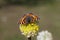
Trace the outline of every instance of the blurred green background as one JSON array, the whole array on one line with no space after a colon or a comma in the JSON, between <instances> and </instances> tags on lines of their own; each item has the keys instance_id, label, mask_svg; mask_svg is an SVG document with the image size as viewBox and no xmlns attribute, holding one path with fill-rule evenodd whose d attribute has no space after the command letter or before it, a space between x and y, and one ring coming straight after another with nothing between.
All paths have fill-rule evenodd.
<instances>
[{"instance_id":1,"label":"blurred green background","mask_svg":"<svg viewBox=\"0 0 60 40\"><path fill-rule=\"evenodd\" d=\"M22 35L21 34L20 30L19 29L18 23L17 23L19 18L23 15L27 13L31 12L36 15L40 17L40 25L39 23L41 30L40 28L40 32L42 30L47 30L52 33L53 37L53 40L60 40L60 0L0 0L0 40L26 40L26 37ZM36 40L35 38L34 40Z\"/></svg>"}]
</instances>

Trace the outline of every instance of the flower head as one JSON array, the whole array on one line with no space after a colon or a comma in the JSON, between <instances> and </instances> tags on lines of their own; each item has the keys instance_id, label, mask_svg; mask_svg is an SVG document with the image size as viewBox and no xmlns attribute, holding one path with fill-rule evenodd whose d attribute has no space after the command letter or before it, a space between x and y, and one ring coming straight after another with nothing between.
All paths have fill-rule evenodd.
<instances>
[{"instance_id":1,"label":"flower head","mask_svg":"<svg viewBox=\"0 0 60 40\"><path fill-rule=\"evenodd\" d=\"M33 23L26 25L21 24L19 27L21 32L22 32L22 34L28 37L36 35L39 29L39 26L37 24Z\"/></svg>"},{"instance_id":2,"label":"flower head","mask_svg":"<svg viewBox=\"0 0 60 40\"><path fill-rule=\"evenodd\" d=\"M40 31L37 37L37 40L52 40L52 34L50 32L46 31L42 31L41 33Z\"/></svg>"}]
</instances>

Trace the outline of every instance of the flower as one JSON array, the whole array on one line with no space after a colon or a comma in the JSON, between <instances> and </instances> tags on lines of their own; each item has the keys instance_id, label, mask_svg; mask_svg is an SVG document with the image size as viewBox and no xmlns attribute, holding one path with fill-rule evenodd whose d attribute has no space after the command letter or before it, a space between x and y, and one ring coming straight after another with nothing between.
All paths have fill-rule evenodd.
<instances>
[{"instance_id":1,"label":"flower","mask_svg":"<svg viewBox=\"0 0 60 40\"><path fill-rule=\"evenodd\" d=\"M21 24L20 24L19 28L23 35L26 35L24 36L28 37L36 35L39 29L39 26L35 23L31 23L27 25Z\"/></svg>"},{"instance_id":2,"label":"flower","mask_svg":"<svg viewBox=\"0 0 60 40\"><path fill-rule=\"evenodd\" d=\"M53 38L52 39L52 34L46 30L47 31L43 31L38 33L37 40L52 40Z\"/></svg>"}]
</instances>

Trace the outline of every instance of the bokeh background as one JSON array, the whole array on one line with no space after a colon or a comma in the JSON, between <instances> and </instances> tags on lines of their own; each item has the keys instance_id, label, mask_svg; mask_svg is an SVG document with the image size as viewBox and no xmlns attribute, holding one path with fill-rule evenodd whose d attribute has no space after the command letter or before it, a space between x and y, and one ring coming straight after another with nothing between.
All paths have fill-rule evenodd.
<instances>
[{"instance_id":1,"label":"bokeh background","mask_svg":"<svg viewBox=\"0 0 60 40\"><path fill-rule=\"evenodd\" d=\"M53 40L60 40L60 0L0 0L0 40L26 40L26 37L22 35L21 34L20 30L19 29L18 23L17 23L19 18L23 15L27 13L30 13L31 12L36 15L40 17L40 22L39 20L40 24L39 23L40 27L40 31L43 30L47 30L52 33L53 37ZM36 40L36 38L33 39Z\"/></svg>"}]
</instances>

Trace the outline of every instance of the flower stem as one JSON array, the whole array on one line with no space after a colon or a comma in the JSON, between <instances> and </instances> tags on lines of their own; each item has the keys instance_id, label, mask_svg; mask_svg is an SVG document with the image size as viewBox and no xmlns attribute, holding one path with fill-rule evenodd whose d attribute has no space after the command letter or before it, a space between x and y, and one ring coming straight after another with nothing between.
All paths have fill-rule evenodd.
<instances>
[{"instance_id":1,"label":"flower stem","mask_svg":"<svg viewBox=\"0 0 60 40\"><path fill-rule=\"evenodd\" d=\"M29 37L28 40L31 40L31 37Z\"/></svg>"}]
</instances>

